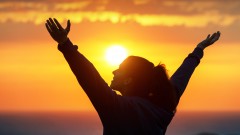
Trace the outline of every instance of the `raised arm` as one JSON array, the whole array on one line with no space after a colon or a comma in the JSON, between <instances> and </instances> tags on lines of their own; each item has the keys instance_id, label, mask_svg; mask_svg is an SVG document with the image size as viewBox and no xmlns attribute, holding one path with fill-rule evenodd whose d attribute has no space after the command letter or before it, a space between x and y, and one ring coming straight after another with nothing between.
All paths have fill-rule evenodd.
<instances>
[{"instance_id":1,"label":"raised arm","mask_svg":"<svg viewBox=\"0 0 240 135\"><path fill-rule=\"evenodd\" d=\"M203 56L203 50L207 47L213 44L218 40L220 36L220 32L219 31L211 35L209 34L206 39L199 43L192 53L191 53L186 57L181 65L174 74L170 78L177 92L178 96L179 100L181 96L186 88L186 87L193 72L200 62L200 60Z\"/></svg>"},{"instance_id":2,"label":"raised arm","mask_svg":"<svg viewBox=\"0 0 240 135\"><path fill-rule=\"evenodd\" d=\"M91 62L88 61L82 54L77 51L78 47L75 45L73 45L67 36L70 30L70 21L68 21L66 29L62 28L62 27L56 19L52 19L50 18L46 23L46 27L51 36L58 44L58 49L62 52L70 67L77 79L79 83L90 99L97 111L104 110L106 110L106 108L111 108L114 102L116 97L116 93L112 91L112 89L105 82L101 77L96 69Z\"/></svg>"}]
</instances>

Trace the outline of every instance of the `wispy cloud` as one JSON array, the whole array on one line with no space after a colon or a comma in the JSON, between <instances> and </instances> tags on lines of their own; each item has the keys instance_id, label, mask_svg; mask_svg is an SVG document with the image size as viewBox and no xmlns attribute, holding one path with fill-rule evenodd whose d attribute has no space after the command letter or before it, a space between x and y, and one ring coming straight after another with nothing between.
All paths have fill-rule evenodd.
<instances>
[{"instance_id":1,"label":"wispy cloud","mask_svg":"<svg viewBox=\"0 0 240 135\"><path fill-rule=\"evenodd\" d=\"M189 27L203 27L212 24L216 25L227 26L232 24L236 21L240 20L240 13L238 7L240 6L240 2L236 1L225 2L223 1L199 1L191 2L186 0L184 1L163 1L149 0L115 1L111 0L93 1L87 0L67 2L66 1L58 2L58 3L50 0L47 2L46 0L42 2L38 1L33 2L28 0L24 2L0 2L0 22L4 23L8 21L19 22L32 22L36 24L40 24L45 22L48 17L56 17L61 21L69 19L73 22L78 23L82 22L83 20L87 20L93 22L99 21L102 22L109 21L113 23L118 23L135 22L141 25L146 26L160 25L165 26L180 26L178 25Z\"/></svg>"}]
</instances>

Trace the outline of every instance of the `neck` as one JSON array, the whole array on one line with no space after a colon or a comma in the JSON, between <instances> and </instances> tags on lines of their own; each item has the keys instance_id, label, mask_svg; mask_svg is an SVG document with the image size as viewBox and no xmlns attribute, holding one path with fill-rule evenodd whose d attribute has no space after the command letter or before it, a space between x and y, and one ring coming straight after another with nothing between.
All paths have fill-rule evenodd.
<instances>
[{"instance_id":1,"label":"neck","mask_svg":"<svg viewBox=\"0 0 240 135\"><path fill-rule=\"evenodd\" d=\"M146 94L144 93L139 89L126 89L121 92L122 96L129 96L142 97L142 98L146 97Z\"/></svg>"}]
</instances>

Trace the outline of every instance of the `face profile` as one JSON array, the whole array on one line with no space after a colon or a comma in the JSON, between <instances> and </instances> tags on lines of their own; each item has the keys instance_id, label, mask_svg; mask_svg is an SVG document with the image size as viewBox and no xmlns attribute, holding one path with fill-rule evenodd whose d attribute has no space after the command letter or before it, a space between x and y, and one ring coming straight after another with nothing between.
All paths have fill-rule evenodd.
<instances>
[{"instance_id":1,"label":"face profile","mask_svg":"<svg viewBox=\"0 0 240 135\"><path fill-rule=\"evenodd\" d=\"M138 80L141 80L142 78L146 78L146 75L143 74L145 74L152 70L153 66L153 64L147 60L141 57L137 56L129 56L120 64L118 69L117 69L112 72L114 76L112 81L110 85L111 88L120 92L123 94L127 94L123 92L132 91L133 87L136 88L137 85L139 85L140 85ZM134 86L132 85L136 85L136 86Z\"/></svg>"},{"instance_id":2,"label":"face profile","mask_svg":"<svg viewBox=\"0 0 240 135\"><path fill-rule=\"evenodd\" d=\"M112 89L117 90L121 92L121 91L124 87L124 81L126 78L125 74L124 76L124 71L123 71L119 69L118 69L116 70L115 70L112 72L114 76L112 81L111 82L110 86Z\"/></svg>"}]
</instances>

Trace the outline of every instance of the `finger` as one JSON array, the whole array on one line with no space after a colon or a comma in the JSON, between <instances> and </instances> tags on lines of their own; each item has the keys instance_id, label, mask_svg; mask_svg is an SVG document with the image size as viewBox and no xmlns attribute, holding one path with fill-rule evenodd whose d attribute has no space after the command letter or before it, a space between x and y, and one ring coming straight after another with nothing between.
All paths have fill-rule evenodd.
<instances>
[{"instance_id":1,"label":"finger","mask_svg":"<svg viewBox=\"0 0 240 135\"><path fill-rule=\"evenodd\" d=\"M52 38L53 36L54 38L54 35L50 27L46 22L45 25L48 31Z\"/></svg>"},{"instance_id":2,"label":"finger","mask_svg":"<svg viewBox=\"0 0 240 135\"><path fill-rule=\"evenodd\" d=\"M65 30L67 31L67 34L70 30L71 24L69 19L67 22L67 26Z\"/></svg>"},{"instance_id":3,"label":"finger","mask_svg":"<svg viewBox=\"0 0 240 135\"><path fill-rule=\"evenodd\" d=\"M219 30L217 33L217 34L219 38L221 34Z\"/></svg>"},{"instance_id":4,"label":"finger","mask_svg":"<svg viewBox=\"0 0 240 135\"><path fill-rule=\"evenodd\" d=\"M221 34L219 31L217 31L216 36L217 37L219 38Z\"/></svg>"},{"instance_id":5,"label":"finger","mask_svg":"<svg viewBox=\"0 0 240 135\"><path fill-rule=\"evenodd\" d=\"M211 41L212 44L218 40L220 36L221 35L219 31L218 31L215 36Z\"/></svg>"},{"instance_id":6,"label":"finger","mask_svg":"<svg viewBox=\"0 0 240 135\"><path fill-rule=\"evenodd\" d=\"M212 34L212 36L208 39L211 40L214 38L215 38L215 37L217 33L216 33Z\"/></svg>"},{"instance_id":7,"label":"finger","mask_svg":"<svg viewBox=\"0 0 240 135\"><path fill-rule=\"evenodd\" d=\"M58 29L52 18L49 18L49 22L50 20L52 30L57 32L58 30Z\"/></svg>"},{"instance_id":8,"label":"finger","mask_svg":"<svg viewBox=\"0 0 240 135\"><path fill-rule=\"evenodd\" d=\"M209 33L206 39L207 39L211 36L210 35Z\"/></svg>"},{"instance_id":9,"label":"finger","mask_svg":"<svg viewBox=\"0 0 240 135\"><path fill-rule=\"evenodd\" d=\"M56 31L56 28L55 28L50 20L47 20L48 27L51 29L51 33L52 32Z\"/></svg>"},{"instance_id":10,"label":"finger","mask_svg":"<svg viewBox=\"0 0 240 135\"><path fill-rule=\"evenodd\" d=\"M52 31L48 24L49 23L45 23L45 25L49 33L53 32Z\"/></svg>"},{"instance_id":11,"label":"finger","mask_svg":"<svg viewBox=\"0 0 240 135\"><path fill-rule=\"evenodd\" d=\"M51 29L52 24L48 19L46 22Z\"/></svg>"},{"instance_id":12,"label":"finger","mask_svg":"<svg viewBox=\"0 0 240 135\"><path fill-rule=\"evenodd\" d=\"M220 36L220 32L217 32L215 37L212 39L214 42L218 40Z\"/></svg>"},{"instance_id":13,"label":"finger","mask_svg":"<svg viewBox=\"0 0 240 135\"><path fill-rule=\"evenodd\" d=\"M60 30L63 30L62 26L60 24L57 20L57 19L54 18L54 21L57 26Z\"/></svg>"},{"instance_id":14,"label":"finger","mask_svg":"<svg viewBox=\"0 0 240 135\"><path fill-rule=\"evenodd\" d=\"M220 32L218 31L215 33L213 34L215 34L213 38L211 39L213 40L217 40L220 36Z\"/></svg>"}]
</instances>

